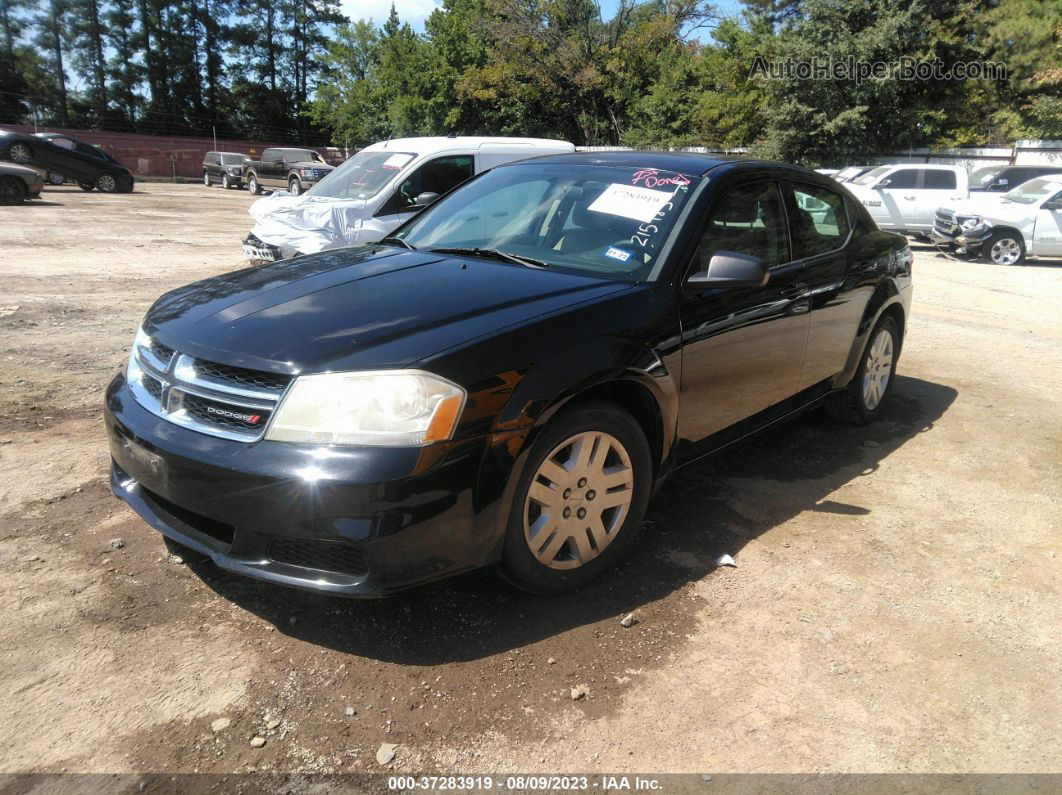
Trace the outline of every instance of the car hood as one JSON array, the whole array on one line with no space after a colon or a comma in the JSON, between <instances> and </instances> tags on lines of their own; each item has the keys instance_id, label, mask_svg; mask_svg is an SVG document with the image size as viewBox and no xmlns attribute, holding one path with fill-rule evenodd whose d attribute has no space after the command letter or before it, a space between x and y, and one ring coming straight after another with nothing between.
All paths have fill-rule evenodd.
<instances>
[{"instance_id":1,"label":"car hood","mask_svg":"<svg viewBox=\"0 0 1062 795\"><path fill-rule=\"evenodd\" d=\"M26 177L39 177L38 172L31 168L6 162L0 162L0 174L15 175Z\"/></svg>"},{"instance_id":2,"label":"car hood","mask_svg":"<svg viewBox=\"0 0 1062 795\"><path fill-rule=\"evenodd\" d=\"M966 199L954 199L943 204L940 208L951 212L957 215L968 216L976 215L993 217L1008 213L1012 208L1020 208L1026 206L1002 201L1003 194L994 193L977 193Z\"/></svg>"},{"instance_id":3,"label":"car hood","mask_svg":"<svg viewBox=\"0 0 1062 795\"><path fill-rule=\"evenodd\" d=\"M475 259L446 256L379 245L325 252L219 276L174 290L158 300L145 317L144 330L163 344L196 357L225 364L286 373L407 366L452 347L558 310L631 288L629 283Z\"/></svg>"},{"instance_id":4,"label":"car hood","mask_svg":"<svg viewBox=\"0 0 1062 795\"><path fill-rule=\"evenodd\" d=\"M334 166L327 164L311 161L301 161L289 164L291 168L311 168L329 171L334 170Z\"/></svg>"}]
</instances>

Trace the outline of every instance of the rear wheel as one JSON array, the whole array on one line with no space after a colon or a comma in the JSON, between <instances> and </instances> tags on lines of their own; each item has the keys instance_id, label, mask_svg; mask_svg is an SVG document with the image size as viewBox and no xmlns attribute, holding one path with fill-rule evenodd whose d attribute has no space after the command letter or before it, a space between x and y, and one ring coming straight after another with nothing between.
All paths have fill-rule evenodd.
<instances>
[{"instance_id":1,"label":"rear wheel","mask_svg":"<svg viewBox=\"0 0 1062 795\"><path fill-rule=\"evenodd\" d=\"M8 157L12 162L23 163L29 162L32 158L32 149L28 144L21 142L15 142L8 149Z\"/></svg>"},{"instance_id":2,"label":"rear wheel","mask_svg":"<svg viewBox=\"0 0 1062 795\"><path fill-rule=\"evenodd\" d=\"M95 184L90 182L78 181L78 185L82 190L86 191L91 191L95 189Z\"/></svg>"},{"instance_id":3,"label":"rear wheel","mask_svg":"<svg viewBox=\"0 0 1062 795\"><path fill-rule=\"evenodd\" d=\"M112 193L116 191L118 187L117 179L113 175L105 173L98 176L96 180L96 186L101 192L108 193Z\"/></svg>"},{"instance_id":4,"label":"rear wheel","mask_svg":"<svg viewBox=\"0 0 1062 795\"><path fill-rule=\"evenodd\" d=\"M988 263L1000 265L1012 265L1019 264L1024 260L1025 254L1024 243L1020 235L1009 232L998 232L990 237L982 246L982 257Z\"/></svg>"},{"instance_id":5,"label":"rear wheel","mask_svg":"<svg viewBox=\"0 0 1062 795\"><path fill-rule=\"evenodd\" d=\"M884 407L885 401L892 388L899 351L900 339L897 325L893 318L887 316L882 318L872 332L855 376L844 390L830 396L826 404L827 411L835 420L855 425L866 425L878 418Z\"/></svg>"},{"instance_id":6,"label":"rear wheel","mask_svg":"<svg viewBox=\"0 0 1062 795\"><path fill-rule=\"evenodd\" d=\"M66 178L61 174L54 172L49 171L46 176L48 183L55 186L59 186L63 184Z\"/></svg>"},{"instance_id":7,"label":"rear wheel","mask_svg":"<svg viewBox=\"0 0 1062 795\"><path fill-rule=\"evenodd\" d=\"M516 489L505 540L503 566L506 575L517 585L533 592L556 593L582 586L614 563L634 540L647 506L651 488L652 468L649 447L643 430L630 415L611 405L594 403L570 410L553 421L536 441Z\"/></svg>"},{"instance_id":8,"label":"rear wheel","mask_svg":"<svg viewBox=\"0 0 1062 795\"><path fill-rule=\"evenodd\" d=\"M24 182L19 178L12 176L5 176L0 181L0 204L7 205L19 204L25 201L28 191Z\"/></svg>"},{"instance_id":9,"label":"rear wheel","mask_svg":"<svg viewBox=\"0 0 1062 795\"><path fill-rule=\"evenodd\" d=\"M248 178L248 191L255 195L259 195L261 191L256 175L252 173Z\"/></svg>"}]
</instances>

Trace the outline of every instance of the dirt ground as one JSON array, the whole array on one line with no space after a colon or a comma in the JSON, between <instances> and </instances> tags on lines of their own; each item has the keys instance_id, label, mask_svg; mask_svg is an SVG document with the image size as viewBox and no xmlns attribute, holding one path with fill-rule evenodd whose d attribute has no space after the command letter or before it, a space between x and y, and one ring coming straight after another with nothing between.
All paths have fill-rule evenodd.
<instances>
[{"instance_id":1,"label":"dirt ground","mask_svg":"<svg viewBox=\"0 0 1062 795\"><path fill-rule=\"evenodd\" d=\"M816 412L767 432L711 462L678 475L654 501L638 546L622 567L576 595L540 599L515 591L491 575L468 577L384 601L352 602L283 590L169 558L158 535L109 494L101 405L104 386L123 363L139 320L156 295L188 281L242 266L239 242L249 228L248 193L191 185L151 184L123 197L48 188L44 201L0 213L0 771L577 772L1052 772L1062 768L1062 359L1062 261L1007 268L950 261L924 246L917 251L915 304L894 397L882 421L867 429L843 429ZM375 760L382 742L398 743L395 760L384 769ZM735 557L737 568L714 568L724 551ZM619 619L633 610L639 622L625 629ZM577 702L570 691L581 684L590 692Z\"/></svg>"}]
</instances>

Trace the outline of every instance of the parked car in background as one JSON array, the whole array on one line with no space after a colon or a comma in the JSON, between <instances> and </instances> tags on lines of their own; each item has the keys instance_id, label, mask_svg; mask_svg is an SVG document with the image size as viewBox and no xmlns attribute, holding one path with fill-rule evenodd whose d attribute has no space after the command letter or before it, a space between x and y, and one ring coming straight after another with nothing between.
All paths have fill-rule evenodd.
<instances>
[{"instance_id":1,"label":"parked car in background","mask_svg":"<svg viewBox=\"0 0 1062 795\"><path fill-rule=\"evenodd\" d=\"M379 596L482 566L500 564L507 578L534 592L556 592L581 586L617 561L634 541L651 495L669 474L775 422L821 403L840 421L863 426L881 416L889 400L911 307L911 251L902 237L882 231L840 184L810 170L774 163L682 153L590 152L542 157L492 168L432 204L382 241L222 275L169 292L152 306L137 333L127 368L107 388L105 409L113 491L160 533L234 572L279 584L350 596ZM370 196L392 183L363 160L357 183ZM799 208L806 197L829 208L816 219Z\"/></svg>"},{"instance_id":2,"label":"parked car in background","mask_svg":"<svg viewBox=\"0 0 1062 795\"><path fill-rule=\"evenodd\" d=\"M83 190L89 191L97 189L103 192L132 192L134 182L132 171L102 150L65 135L54 133L31 135L10 132L0 137L0 159L33 166L76 181Z\"/></svg>"},{"instance_id":3,"label":"parked car in background","mask_svg":"<svg viewBox=\"0 0 1062 795\"><path fill-rule=\"evenodd\" d=\"M860 165L858 166L852 166L842 169L833 175L834 179L839 182L850 182L876 167L867 165Z\"/></svg>"},{"instance_id":4,"label":"parked car in background","mask_svg":"<svg viewBox=\"0 0 1062 795\"><path fill-rule=\"evenodd\" d=\"M242 166L243 179L249 191L254 194L260 194L263 188L285 189L293 195L299 195L333 171L334 167L327 163L316 150L296 148L270 148L263 151L260 159L244 158Z\"/></svg>"},{"instance_id":5,"label":"parked car in background","mask_svg":"<svg viewBox=\"0 0 1062 795\"><path fill-rule=\"evenodd\" d=\"M969 176L970 193L989 192L1004 193L1034 178L1055 174L1062 173L1062 164L1052 166L1030 166L1026 165L990 166L975 170Z\"/></svg>"},{"instance_id":6,"label":"parked car in background","mask_svg":"<svg viewBox=\"0 0 1062 795\"><path fill-rule=\"evenodd\" d=\"M277 196L258 201L248 210L257 223L244 241L244 255L251 261L268 261L381 239L429 204L474 175L502 164L541 155L573 152L575 148L568 142L546 139L448 136L396 139L375 143L358 152L300 198Z\"/></svg>"},{"instance_id":7,"label":"parked car in background","mask_svg":"<svg viewBox=\"0 0 1062 795\"><path fill-rule=\"evenodd\" d=\"M981 258L987 262L1003 265L1019 264L1028 256L1062 256L1062 168L1059 173L1034 178L1005 193L978 193L965 200L950 203L938 209L932 238L937 244L946 246L957 254Z\"/></svg>"},{"instance_id":8,"label":"parked car in background","mask_svg":"<svg viewBox=\"0 0 1062 795\"><path fill-rule=\"evenodd\" d=\"M928 164L896 164L876 167L846 185L868 210L879 228L927 239L933 228L937 208L950 201L968 196L968 173L960 166Z\"/></svg>"},{"instance_id":9,"label":"parked car in background","mask_svg":"<svg viewBox=\"0 0 1062 795\"><path fill-rule=\"evenodd\" d=\"M208 187L215 183L220 183L225 189L242 187L243 181L243 163L248 156L240 153L212 151L205 154L203 162L203 182Z\"/></svg>"},{"instance_id":10,"label":"parked car in background","mask_svg":"<svg viewBox=\"0 0 1062 795\"><path fill-rule=\"evenodd\" d=\"M39 198L44 185L44 178L34 169L12 163L0 162L0 204L7 205L20 204L28 198Z\"/></svg>"}]
</instances>

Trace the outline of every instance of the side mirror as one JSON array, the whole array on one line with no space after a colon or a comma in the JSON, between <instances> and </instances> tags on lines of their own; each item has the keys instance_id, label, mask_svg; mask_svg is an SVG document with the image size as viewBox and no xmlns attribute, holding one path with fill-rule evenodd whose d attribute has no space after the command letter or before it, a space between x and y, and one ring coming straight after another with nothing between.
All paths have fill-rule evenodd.
<instances>
[{"instance_id":1,"label":"side mirror","mask_svg":"<svg viewBox=\"0 0 1062 795\"><path fill-rule=\"evenodd\" d=\"M876 189L881 189L887 187L891 184L891 180L887 178L878 182L874 187Z\"/></svg>"},{"instance_id":2,"label":"side mirror","mask_svg":"<svg viewBox=\"0 0 1062 795\"><path fill-rule=\"evenodd\" d=\"M769 274L765 261L757 257L732 251L721 250L714 253L709 263L707 270L694 273L686 281L687 286L694 289L748 287L764 286L767 282Z\"/></svg>"},{"instance_id":3,"label":"side mirror","mask_svg":"<svg viewBox=\"0 0 1062 795\"><path fill-rule=\"evenodd\" d=\"M415 198L413 207L425 207L435 202L439 198L439 194L435 192L423 192Z\"/></svg>"}]
</instances>

